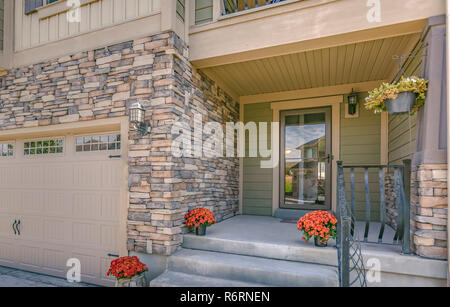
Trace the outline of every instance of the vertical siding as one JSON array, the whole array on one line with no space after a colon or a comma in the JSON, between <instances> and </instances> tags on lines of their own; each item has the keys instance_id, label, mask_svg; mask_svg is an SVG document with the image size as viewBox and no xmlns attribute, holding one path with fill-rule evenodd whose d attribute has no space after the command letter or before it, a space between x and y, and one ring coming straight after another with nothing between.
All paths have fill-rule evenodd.
<instances>
[{"instance_id":1,"label":"vertical siding","mask_svg":"<svg viewBox=\"0 0 450 307\"><path fill-rule=\"evenodd\" d=\"M199 24L212 21L213 17L213 0L195 0L195 24Z\"/></svg>"},{"instance_id":2,"label":"vertical siding","mask_svg":"<svg viewBox=\"0 0 450 307\"><path fill-rule=\"evenodd\" d=\"M359 106L360 117L356 119L345 119L345 107L343 103L341 106L341 131L340 149L341 159L345 165L379 165L381 160L381 116L365 109L362 103ZM365 219L365 198L364 171L355 171L355 180L356 216L359 221ZM372 220L379 220L379 196L378 171L369 171L369 185L371 204L371 214ZM350 188L350 171L346 171L346 181L347 191L349 192ZM359 96L360 101L367 97L367 93L361 93ZM350 194L348 193L348 198L350 201Z\"/></svg>"},{"instance_id":3,"label":"vertical siding","mask_svg":"<svg viewBox=\"0 0 450 307\"><path fill-rule=\"evenodd\" d=\"M160 0L100 0L81 7L81 23L68 23L66 17L66 13L58 14L45 19L39 20L38 13L24 14L24 0L15 0L15 49L17 51L84 33L148 15L152 13L160 10Z\"/></svg>"},{"instance_id":4,"label":"vertical siding","mask_svg":"<svg viewBox=\"0 0 450 307\"><path fill-rule=\"evenodd\" d=\"M417 116L416 114L412 116L406 115L389 116L389 125L388 129L389 133L389 163L394 164L401 164L403 159L412 159L416 148L416 142L417 130L416 126L417 120ZM404 65L404 70L407 76L422 76L422 64L423 42L419 42L412 52L412 56Z\"/></svg>"},{"instance_id":5,"label":"vertical siding","mask_svg":"<svg viewBox=\"0 0 450 307\"><path fill-rule=\"evenodd\" d=\"M248 215L253 215L272 216L272 169L261 169L260 164L262 158L244 158L243 185L243 214ZM273 113L270 107L270 103L264 103L260 104L250 104L244 106L244 122L254 122L258 125L259 122L272 122L273 117ZM248 137L246 137L246 147L248 152ZM269 132L268 141L269 145L271 141L270 134Z\"/></svg>"}]
</instances>

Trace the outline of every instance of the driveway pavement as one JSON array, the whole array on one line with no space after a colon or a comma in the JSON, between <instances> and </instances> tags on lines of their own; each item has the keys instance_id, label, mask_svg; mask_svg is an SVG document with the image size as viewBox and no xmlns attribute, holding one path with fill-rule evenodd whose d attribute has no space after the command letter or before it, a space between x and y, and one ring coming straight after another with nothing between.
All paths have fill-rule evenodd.
<instances>
[{"instance_id":1,"label":"driveway pavement","mask_svg":"<svg viewBox=\"0 0 450 307\"><path fill-rule=\"evenodd\" d=\"M29 272L11 268L4 267L0 266L0 287L93 287L95 286L82 283L78 284L72 283L67 282L67 280L60 278L34 273Z\"/></svg>"}]
</instances>

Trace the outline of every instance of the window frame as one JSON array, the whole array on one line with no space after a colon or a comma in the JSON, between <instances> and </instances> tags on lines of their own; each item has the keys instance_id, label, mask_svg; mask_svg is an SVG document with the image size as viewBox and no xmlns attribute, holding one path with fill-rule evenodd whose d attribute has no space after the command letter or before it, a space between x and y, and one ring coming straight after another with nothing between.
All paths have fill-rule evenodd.
<instances>
[{"instance_id":1,"label":"window frame","mask_svg":"<svg viewBox=\"0 0 450 307\"><path fill-rule=\"evenodd\" d=\"M1 145L0 152L0 159L14 159L16 155L17 146L16 145L16 141L0 141L0 147ZM12 155L3 156L3 148L2 150L3 145L10 145L13 147L12 150Z\"/></svg>"},{"instance_id":2,"label":"window frame","mask_svg":"<svg viewBox=\"0 0 450 307\"><path fill-rule=\"evenodd\" d=\"M52 5L56 3L64 1L65 0L42 0L42 5L37 5L35 4L32 9L27 10L27 0L23 0L24 14L26 15L31 14L37 12L38 9ZM49 2L52 1L54 2Z\"/></svg>"},{"instance_id":3,"label":"window frame","mask_svg":"<svg viewBox=\"0 0 450 307\"><path fill-rule=\"evenodd\" d=\"M181 19L184 23L185 22L186 10L186 0L177 0L176 3L176 13L177 17Z\"/></svg>"},{"instance_id":4,"label":"window frame","mask_svg":"<svg viewBox=\"0 0 450 307\"><path fill-rule=\"evenodd\" d=\"M111 131L107 132L90 133L82 134L78 134L73 136L74 138L74 150L75 154L89 154L108 153L121 152L123 147L123 137L120 131ZM111 136L120 136L120 141L113 142L116 144L116 149L109 149L109 145L107 150L92 150L86 151L85 152L84 147L82 151L77 151L77 146L83 146L88 145L83 142L84 143L80 145L76 143L79 138L94 137L103 137L108 135L108 139ZM119 143L121 148L117 148L117 143ZM108 141L108 146L110 142Z\"/></svg>"},{"instance_id":5,"label":"window frame","mask_svg":"<svg viewBox=\"0 0 450 307\"><path fill-rule=\"evenodd\" d=\"M66 142L66 138L63 136L56 136L54 137L46 137L33 139L29 139L23 140L23 155L24 157L29 159L47 157L60 157L65 155L67 148ZM55 152L56 153L36 154L38 153L32 154L25 154L25 150L32 150L29 148L25 148L25 143L50 141L52 140L56 141L58 140L62 140L63 144L62 145L62 151L61 153ZM36 147L33 149L37 149L37 145ZM54 146L56 148L60 146Z\"/></svg>"}]
</instances>

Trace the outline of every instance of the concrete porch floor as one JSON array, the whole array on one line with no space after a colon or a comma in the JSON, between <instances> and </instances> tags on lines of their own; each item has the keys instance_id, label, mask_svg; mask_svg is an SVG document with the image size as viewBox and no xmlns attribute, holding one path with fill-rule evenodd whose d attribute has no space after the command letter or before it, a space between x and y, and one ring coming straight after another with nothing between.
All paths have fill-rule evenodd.
<instances>
[{"instance_id":1,"label":"concrete porch floor","mask_svg":"<svg viewBox=\"0 0 450 307\"><path fill-rule=\"evenodd\" d=\"M302 233L298 231L296 223L285 223L280 219L272 217L256 216L250 216L240 215L214 225L207 229L208 237L220 239L230 239L242 241L250 241L264 243L270 243L279 245L294 246L308 246L315 249L313 239L308 244L302 240ZM369 242L377 242L381 224L374 222L370 224ZM385 243L392 243L395 232L391 227L386 226L383 241ZM365 223L363 222L356 222L356 231L359 240L363 240ZM400 246L390 246L390 250L401 252ZM330 240L329 247L335 247L335 240Z\"/></svg>"},{"instance_id":2,"label":"concrete porch floor","mask_svg":"<svg viewBox=\"0 0 450 307\"><path fill-rule=\"evenodd\" d=\"M297 229L296 223L282 223L281 219L272 217L252 216L236 216L208 228L206 236L200 237L193 234L184 234L183 248L197 250L201 250L258 257L292 261L326 265L331 266L337 266L337 251L334 240L330 240L328 248L315 247L312 239L308 244L302 240L302 234ZM447 262L443 261L423 258L413 255L402 255L400 246L365 243L361 245L363 256L366 266L369 259L375 259L379 260L382 279L382 284L375 283L370 286L445 286L446 282ZM377 242L380 223L371 223L371 229L368 241ZM395 232L391 227L386 227L384 242L391 242ZM358 222L356 227L360 240L364 232L365 223Z\"/></svg>"}]
</instances>

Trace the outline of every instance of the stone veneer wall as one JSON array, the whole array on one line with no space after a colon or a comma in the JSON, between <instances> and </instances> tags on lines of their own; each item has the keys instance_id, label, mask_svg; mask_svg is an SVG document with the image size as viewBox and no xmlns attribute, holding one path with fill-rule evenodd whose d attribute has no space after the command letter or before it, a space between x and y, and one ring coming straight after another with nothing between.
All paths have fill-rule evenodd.
<instances>
[{"instance_id":1,"label":"stone veneer wall","mask_svg":"<svg viewBox=\"0 0 450 307\"><path fill-rule=\"evenodd\" d=\"M239 179L239 160L235 158L197 158L191 157L174 158L170 152L172 143L179 136L171 134L172 124L178 121L185 121L193 129L194 113L203 114L203 122L216 121L225 126L225 122L235 122L239 120L239 105L208 78L200 73L194 72L187 58L188 49L180 38L172 34L169 45L170 49L166 64L157 69L165 68L166 74L157 74L154 80L155 93L159 91L161 95L156 95L145 105L151 124L152 133L146 138L136 139L133 147L140 151L135 156L137 173L130 170L130 185L133 196L129 219L129 250L166 255L172 254L182 243L182 233L187 231L184 225L184 217L187 212L195 207L207 207L214 212L218 221L234 216L238 211ZM144 170L138 165L145 166L145 174L137 174Z\"/></svg>"},{"instance_id":2,"label":"stone veneer wall","mask_svg":"<svg viewBox=\"0 0 450 307\"><path fill-rule=\"evenodd\" d=\"M386 209L386 223L394 229L398 229L397 228L398 207L396 201L396 197L394 181L394 176L391 174L387 173L384 178L385 189Z\"/></svg>"},{"instance_id":3,"label":"stone veneer wall","mask_svg":"<svg viewBox=\"0 0 450 307\"><path fill-rule=\"evenodd\" d=\"M132 251L168 255L174 252L182 240L183 218L188 209L197 206L207 206L215 212L219 220L232 216L237 212L238 192L238 159L174 159L169 150L174 137L171 133L172 124L181 117L190 118L193 111L201 111L207 120L234 121L238 119L238 105L206 77L192 72L187 56L187 49L174 33L168 32L95 50L75 54L11 70L6 77L6 86L0 90L0 130L8 129L45 126L71 122L92 120L127 115L127 107L139 100L146 109L146 119L150 122L151 134L140 138L131 130L129 136L129 178L128 249ZM190 91L195 99L184 99L185 91Z\"/></svg>"},{"instance_id":4,"label":"stone veneer wall","mask_svg":"<svg viewBox=\"0 0 450 307\"><path fill-rule=\"evenodd\" d=\"M447 202L447 167L444 163L443 165L422 165L413 170L411 176L411 248L417 255L428 258L441 259L447 259L447 219L448 215ZM396 230L397 224L397 208L395 191L392 174L385 175L385 184L387 219L387 223Z\"/></svg>"},{"instance_id":5,"label":"stone veneer wall","mask_svg":"<svg viewBox=\"0 0 450 307\"><path fill-rule=\"evenodd\" d=\"M184 204L188 210L201 206L213 211L218 222L236 215L239 209L239 158L187 158L179 159L178 167L181 177L186 185ZM225 134L226 130L226 122L235 123L239 121L239 104L229 96L209 78L200 72L193 71L188 59L183 55L187 54L188 48L181 39L175 36L175 46L179 53L175 58L175 66L176 94L180 99L185 99L183 107L177 115L177 119L188 121L193 133L194 129L193 114L202 114L203 125L208 122L219 122ZM203 142L211 136L203 134ZM236 135L236 130L234 147L237 148ZM224 145L224 156L225 154L225 143Z\"/></svg>"},{"instance_id":6,"label":"stone veneer wall","mask_svg":"<svg viewBox=\"0 0 450 307\"><path fill-rule=\"evenodd\" d=\"M413 187L411 192L412 220L413 249L417 255L429 258L442 259L447 259L448 256L447 251L448 246L447 239L447 220L448 216L447 199L448 195L447 182L447 165L441 164L439 165L421 165L412 173Z\"/></svg>"}]
</instances>

